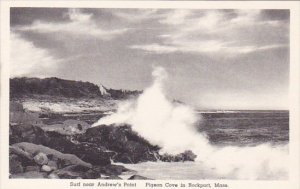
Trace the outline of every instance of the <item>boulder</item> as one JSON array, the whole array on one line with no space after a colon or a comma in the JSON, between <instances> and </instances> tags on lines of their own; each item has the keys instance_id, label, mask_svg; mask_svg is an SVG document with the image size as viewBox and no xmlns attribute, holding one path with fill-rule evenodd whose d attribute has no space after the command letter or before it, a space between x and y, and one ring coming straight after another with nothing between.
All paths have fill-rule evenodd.
<instances>
[{"instance_id":1,"label":"boulder","mask_svg":"<svg viewBox=\"0 0 300 189\"><path fill-rule=\"evenodd\" d=\"M50 173L48 176L49 179L60 179L58 175L55 173Z\"/></svg>"},{"instance_id":2,"label":"boulder","mask_svg":"<svg viewBox=\"0 0 300 189\"><path fill-rule=\"evenodd\" d=\"M100 145L100 144L109 150L116 152L116 153L112 158L113 162L132 163L136 163L150 161L159 161L157 160L174 162L185 161L194 161L197 156L193 152L189 150L179 154L175 155L167 155L169 154L161 155L159 154L160 146L153 145L146 140L137 133L131 129L131 126L127 125L118 126L114 125L107 126L103 125L87 129L86 133L77 136L77 140L80 142L87 142L96 144Z\"/></svg>"},{"instance_id":3,"label":"boulder","mask_svg":"<svg viewBox=\"0 0 300 189\"><path fill-rule=\"evenodd\" d=\"M45 178L47 177L47 173L35 171L31 171L27 172L21 173L11 175L10 178L27 178L32 179Z\"/></svg>"},{"instance_id":4,"label":"boulder","mask_svg":"<svg viewBox=\"0 0 300 189\"><path fill-rule=\"evenodd\" d=\"M40 155L42 158L43 159L43 163L47 164L49 162L44 160L43 158L50 156L57 158L62 163L65 165L80 165L82 166L91 168L92 166L91 164L83 161L76 156L71 154L64 154L56 150L40 145L33 144L31 143L23 142L21 143L17 143L13 145L13 147L22 149L26 152L30 154L45 154L45 156L44 155Z\"/></svg>"},{"instance_id":5,"label":"boulder","mask_svg":"<svg viewBox=\"0 0 300 189\"><path fill-rule=\"evenodd\" d=\"M43 125L41 128L45 131L54 131L63 135L71 135L84 133L89 127L90 129L90 125L83 121L76 120L70 119L68 120L66 120L61 123L49 125Z\"/></svg>"},{"instance_id":6,"label":"boulder","mask_svg":"<svg viewBox=\"0 0 300 189\"><path fill-rule=\"evenodd\" d=\"M127 180L154 180L152 179L138 175L134 175L132 176Z\"/></svg>"},{"instance_id":7,"label":"boulder","mask_svg":"<svg viewBox=\"0 0 300 189\"><path fill-rule=\"evenodd\" d=\"M12 174L23 173L24 171L24 169L22 165L22 160L19 156L15 154L11 154L9 157L9 172Z\"/></svg>"},{"instance_id":8,"label":"boulder","mask_svg":"<svg viewBox=\"0 0 300 189\"><path fill-rule=\"evenodd\" d=\"M47 165L53 170L57 170L58 169L58 165L57 165L56 161L50 160ZM53 157L53 159L54 159L54 158Z\"/></svg>"},{"instance_id":9,"label":"boulder","mask_svg":"<svg viewBox=\"0 0 300 189\"><path fill-rule=\"evenodd\" d=\"M68 166L62 169L57 170L52 173L56 174L59 178L66 179L76 179L80 178L85 179L93 179L100 178L101 176L99 173L93 170L86 167L85 167L78 165L70 165L72 166Z\"/></svg>"},{"instance_id":10,"label":"boulder","mask_svg":"<svg viewBox=\"0 0 300 189\"><path fill-rule=\"evenodd\" d=\"M111 163L110 159L115 153L111 151L109 151L105 148L100 145L94 144L95 143L81 142L77 141L76 137L74 136L65 136L55 132L47 132L47 135L51 138L51 142L46 144L46 146L48 146L61 152L66 153L70 153L75 155L82 159L83 161L88 162L94 165L99 165L103 166L107 165Z\"/></svg>"},{"instance_id":11,"label":"boulder","mask_svg":"<svg viewBox=\"0 0 300 189\"><path fill-rule=\"evenodd\" d=\"M102 177L99 179L112 180L122 180L122 178L118 176L114 175L110 175L112 176Z\"/></svg>"},{"instance_id":12,"label":"boulder","mask_svg":"<svg viewBox=\"0 0 300 189\"><path fill-rule=\"evenodd\" d=\"M64 153L73 154L79 157L84 161L97 165L105 166L111 163L110 159L117 153L107 150L103 145L99 144L92 143L86 142L81 142L77 141L77 136L69 136L63 135L54 131L45 131L39 127L30 125L24 125L22 126L10 126L11 133L10 136L10 144L18 143L23 142L27 142L37 144L41 144L61 152Z\"/></svg>"},{"instance_id":13,"label":"boulder","mask_svg":"<svg viewBox=\"0 0 300 189\"><path fill-rule=\"evenodd\" d=\"M92 169L91 169L87 171L86 171L83 178L92 179L96 179L101 178L101 174L98 172Z\"/></svg>"},{"instance_id":14,"label":"boulder","mask_svg":"<svg viewBox=\"0 0 300 189\"><path fill-rule=\"evenodd\" d=\"M166 154L160 155L160 160L166 162L179 162L190 161L194 161L197 156L198 155L195 155L192 151L188 150L184 152L179 154L175 155Z\"/></svg>"},{"instance_id":15,"label":"boulder","mask_svg":"<svg viewBox=\"0 0 300 189\"><path fill-rule=\"evenodd\" d=\"M14 154L19 155L17 156L24 158L22 159L27 159L29 161L33 161L33 159L32 154L28 153L29 152L23 151L25 150L21 148L16 146L10 146L9 149L10 154Z\"/></svg>"},{"instance_id":16,"label":"boulder","mask_svg":"<svg viewBox=\"0 0 300 189\"><path fill-rule=\"evenodd\" d=\"M76 136L76 140L81 143L85 143L92 144L103 147L108 150L116 153L110 158L116 162L129 163L135 163L149 161L157 161L156 153L158 154L159 147L152 145L147 141L138 135L136 132L132 131L131 127L127 125L119 126L112 125L110 126L101 125L101 126L94 127L87 129L86 133Z\"/></svg>"},{"instance_id":17,"label":"boulder","mask_svg":"<svg viewBox=\"0 0 300 189\"><path fill-rule=\"evenodd\" d=\"M23 126L11 126L10 144L23 141L45 146L66 154L73 154L85 162L95 165L102 166L110 165L112 159L114 162L131 163L136 163L150 161L158 161L158 160L170 162L177 161L193 161L197 156L190 151L186 151L177 155L170 155L166 154L162 155L159 154L160 147L153 145L133 131L129 125L117 126L113 125L107 126L103 125L86 129L85 133L70 135L64 135L55 131L46 131L36 126L29 126L27 125ZM63 161L57 161L57 167L60 168L72 164L61 159Z\"/></svg>"},{"instance_id":18,"label":"boulder","mask_svg":"<svg viewBox=\"0 0 300 189\"><path fill-rule=\"evenodd\" d=\"M41 168L41 171L46 172L51 172L52 170L52 168L51 167L47 165L43 165Z\"/></svg>"},{"instance_id":19,"label":"boulder","mask_svg":"<svg viewBox=\"0 0 300 189\"><path fill-rule=\"evenodd\" d=\"M39 172L40 170L40 166L26 166L25 171L26 172L35 171Z\"/></svg>"},{"instance_id":20,"label":"boulder","mask_svg":"<svg viewBox=\"0 0 300 189\"><path fill-rule=\"evenodd\" d=\"M43 144L50 143L51 141L51 137L50 139L47 135L40 127L32 125L33 124L24 124L22 125L16 125L14 126L10 125L10 132L9 143L12 144L22 142L27 142L37 144Z\"/></svg>"},{"instance_id":21,"label":"boulder","mask_svg":"<svg viewBox=\"0 0 300 189\"><path fill-rule=\"evenodd\" d=\"M41 152L37 153L34 157L34 160L37 164L42 165L46 165L48 162L49 161L47 155Z\"/></svg>"},{"instance_id":22,"label":"boulder","mask_svg":"<svg viewBox=\"0 0 300 189\"><path fill-rule=\"evenodd\" d=\"M186 151L182 153L184 161L194 161L196 159L197 155L195 154L190 150L186 150Z\"/></svg>"},{"instance_id":23,"label":"boulder","mask_svg":"<svg viewBox=\"0 0 300 189\"><path fill-rule=\"evenodd\" d=\"M10 101L9 108L9 121L11 125L16 125L31 124L35 125L36 124L42 124L42 122L39 118L39 117L38 113L34 113L25 111L23 107L22 103L15 101Z\"/></svg>"},{"instance_id":24,"label":"boulder","mask_svg":"<svg viewBox=\"0 0 300 189\"><path fill-rule=\"evenodd\" d=\"M14 146L10 146L9 149L9 161L10 173L20 173L24 171L25 170L26 172L26 167L29 166L35 165L35 163L31 154L28 153L21 149Z\"/></svg>"},{"instance_id":25,"label":"boulder","mask_svg":"<svg viewBox=\"0 0 300 189\"><path fill-rule=\"evenodd\" d=\"M94 166L93 169L102 174L109 176L115 176L120 175L124 172L132 171L128 169L121 165L116 165L110 164L112 165L102 166L104 167Z\"/></svg>"},{"instance_id":26,"label":"boulder","mask_svg":"<svg viewBox=\"0 0 300 189\"><path fill-rule=\"evenodd\" d=\"M11 112L24 112L24 109L22 103L17 102L13 101L10 101L9 106L10 113Z\"/></svg>"}]
</instances>

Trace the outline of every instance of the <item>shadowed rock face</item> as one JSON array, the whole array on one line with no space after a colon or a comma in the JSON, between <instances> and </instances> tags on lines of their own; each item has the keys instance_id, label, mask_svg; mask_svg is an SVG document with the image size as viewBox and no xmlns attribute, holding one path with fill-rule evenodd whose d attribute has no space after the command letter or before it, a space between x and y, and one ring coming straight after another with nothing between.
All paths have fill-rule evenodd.
<instances>
[{"instance_id":1,"label":"shadowed rock face","mask_svg":"<svg viewBox=\"0 0 300 189\"><path fill-rule=\"evenodd\" d=\"M22 104L16 102L10 101L9 108L10 108L9 117L9 123L13 125L29 124L32 125L41 125L42 123L41 119L39 119L39 117L38 113L26 112L24 109Z\"/></svg>"},{"instance_id":2,"label":"shadowed rock face","mask_svg":"<svg viewBox=\"0 0 300 189\"><path fill-rule=\"evenodd\" d=\"M93 179L101 177L101 173L93 168L91 164L83 161L76 156L72 154L65 154L53 149L47 147L42 145L38 145L31 143L23 142L21 143L17 143L10 146L10 178L52 178L73 179L78 178L89 179Z\"/></svg>"},{"instance_id":3,"label":"shadowed rock face","mask_svg":"<svg viewBox=\"0 0 300 189\"><path fill-rule=\"evenodd\" d=\"M81 106L83 102L90 100L97 102L107 102L106 100L124 99L136 96L142 91L130 91L109 89L105 88L105 98L97 85L91 83L78 81L72 81L55 78L37 79L39 78L15 78L10 80L10 95L11 99L10 110L10 129L9 133L10 153L10 170L11 178L68 178L66 179L82 178L122 179L118 175L129 170L122 166L118 165L111 165L111 159L115 162L130 163L136 163L150 161L193 161L195 156L192 152L188 151L175 156L171 155L161 155L158 153L161 147L153 145L133 131L129 125L115 126L117 125L103 125L91 128L89 124L82 119L82 115L66 120L62 118L62 113L51 112L50 106L38 108L40 102L57 104L64 103L64 108L71 106L71 112L74 112L74 102ZM130 179L146 179L137 175ZM94 103L87 103L87 106L91 106L93 111ZM71 102L70 99L76 99Z\"/></svg>"},{"instance_id":4,"label":"shadowed rock face","mask_svg":"<svg viewBox=\"0 0 300 189\"><path fill-rule=\"evenodd\" d=\"M193 161L196 157L190 150L175 156L165 154L161 156L158 152L160 148L151 144L136 133L128 125L120 126L101 126L90 128L83 134L71 135L65 135L52 131L45 131L39 127L30 125L18 125L16 126L10 126L10 144L21 142L28 142L36 144L41 144L47 146L64 153L68 153L77 155L80 158L95 165L105 165L110 164L110 159L116 162L129 163L136 163L148 161L156 161L158 160L171 162L178 161Z\"/></svg>"},{"instance_id":5,"label":"shadowed rock face","mask_svg":"<svg viewBox=\"0 0 300 189\"><path fill-rule=\"evenodd\" d=\"M86 133L70 136L61 134L54 131L47 132L37 126L27 125L17 125L9 127L11 131L10 136L10 144L22 142L27 142L44 145L64 153L70 153L76 155L83 160L91 163L94 165L109 165L111 159L117 162L130 163L135 163L149 161L157 161L159 147L152 145L132 131L129 126L116 127L114 126L101 126L87 129Z\"/></svg>"},{"instance_id":6,"label":"shadowed rock face","mask_svg":"<svg viewBox=\"0 0 300 189\"><path fill-rule=\"evenodd\" d=\"M115 162L130 163L136 163L150 161L193 161L196 157L190 150L175 156L166 154L162 155L159 154L160 147L153 145L133 131L129 125L115 126L117 125L103 125L91 128L90 125L82 121L74 120L68 120L59 124L47 125L42 122L37 113L31 113L23 110L23 108L17 104L13 104L11 113L9 139L10 147L10 170L11 178L64 178L68 179L85 178L102 178L101 175L107 175L102 179L120 179L118 175L129 170L122 166L118 165L111 165L111 159ZM131 179L145 179L140 177L134 177ZM81 127L77 127L79 123ZM74 128L77 129L75 133Z\"/></svg>"},{"instance_id":7,"label":"shadowed rock face","mask_svg":"<svg viewBox=\"0 0 300 189\"><path fill-rule=\"evenodd\" d=\"M108 150L116 152L112 159L117 162L128 163L135 163L149 161L157 161L158 151L160 148L157 146L152 145L147 141L141 137L131 129L131 127L127 125L121 126L107 126L104 125L96 127L90 128L85 133L81 135L77 135L76 137L79 142L92 143L103 146Z\"/></svg>"},{"instance_id":8,"label":"shadowed rock face","mask_svg":"<svg viewBox=\"0 0 300 189\"><path fill-rule=\"evenodd\" d=\"M74 154L83 160L94 165L102 165L102 166L110 164L111 160L124 163L136 163L150 161L155 161L159 160L168 162L189 161L193 161L197 156L190 151L186 151L177 155L167 155L169 154L160 155L158 152L160 148L151 144L136 133L128 125L120 126L106 126L104 125L87 129L85 133L73 135L65 135L52 131L45 131L39 127L30 125L18 125L10 127L10 144L22 142L28 142L36 144L41 144L64 153Z\"/></svg>"},{"instance_id":9,"label":"shadowed rock face","mask_svg":"<svg viewBox=\"0 0 300 189\"><path fill-rule=\"evenodd\" d=\"M52 140L40 127L27 124L23 125L20 125L10 126L10 130L9 143L12 144L22 142L28 142L36 144L50 144L51 139Z\"/></svg>"},{"instance_id":10,"label":"shadowed rock face","mask_svg":"<svg viewBox=\"0 0 300 189\"><path fill-rule=\"evenodd\" d=\"M58 160L63 161L68 165L68 164L73 165L78 165L90 168L93 166L91 164L83 161L76 156L75 155L62 153L58 151L45 146L26 142L20 142L22 143L17 143L12 145L11 148L15 150L11 150L11 152L16 154L16 151L23 151L23 152L28 154L30 158L34 160L36 164L41 165L45 165L49 163L49 159L51 159L47 157L52 157L50 158Z\"/></svg>"},{"instance_id":11,"label":"shadowed rock face","mask_svg":"<svg viewBox=\"0 0 300 189\"><path fill-rule=\"evenodd\" d=\"M9 159L9 165L10 163L9 171L11 174L15 174L22 173L24 171L24 167L22 166L22 162L25 160L22 160L22 158L16 154L10 154Z\"/></svg>"},{"instance_id":12,"label":"shadowed rock face","mask_svg":"<svg viewBox=\"0 0 300 189\"><path fill-rule=\"evenodd\" d=\"M64 153L74 154L83 160L91 163L94 165L105 165L110 164L110 158L116 153L110 152L105 152L106 149L99 145L84 143L79 143L75 141L74 136L69 136L60 134L54 131L46 132L42 129L36 126L28 125L19 125L15 126L11 126L10 129L11 130L10 135L10 144L22 142L28 142L36 144L41 144L45 146L49 147Z\"/></svg>"},{"instance_id":13,"label":"shadowed rock face","mask_svg":"<svg viewBox=\"0 0 300 189\"><path fill-rule=\"evenodd\" d=\"M152 180L152 179L138 175L134 175L132 176L127 180Z\"/></svg>"}]
</instances>

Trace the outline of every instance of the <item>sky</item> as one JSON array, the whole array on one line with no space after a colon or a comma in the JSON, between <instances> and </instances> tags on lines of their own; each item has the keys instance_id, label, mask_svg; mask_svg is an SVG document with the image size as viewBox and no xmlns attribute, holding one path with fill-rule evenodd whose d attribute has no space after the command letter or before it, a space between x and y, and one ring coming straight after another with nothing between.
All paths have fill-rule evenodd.
<instances>
[{"instance_id":1,"label":"sky","mask_svg":"<svg viewBox=\"0 0 300 189\"><path fill-rule=\"evenodd\" d=\"M87 81L97 84L102 84L108 88L137 90L141 90L151 85L152 79L151 73L156 66L162 66L168 73L168 78L165 84L165 91L169 98L176 99L192 105L201 109L288 109L289 73L289 10L233 9L115 9L103 8L99 9L49 8L11 8L10 19L11 42L10 71L11 77L56 77L74 80Z\"/></svg>"}]
</instances>

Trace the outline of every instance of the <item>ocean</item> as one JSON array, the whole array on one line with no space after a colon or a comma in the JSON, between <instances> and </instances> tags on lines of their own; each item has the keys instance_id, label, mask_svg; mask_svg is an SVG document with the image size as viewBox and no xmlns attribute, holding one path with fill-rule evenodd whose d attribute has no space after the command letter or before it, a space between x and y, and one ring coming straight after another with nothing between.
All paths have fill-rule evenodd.
<instances>
[{"instance_id":1,"label":"ocean","mask_svg":"<svg viewBox=\"0 0 300 189\"><path fill-rule=\"evenodd\" d=\"M201 118L198 127L199 132L205 133L208 137L210 142L213 144L221 146L233 145L236 146L252 146L264 143L270 143L273 145L287 144L289 140L289 111L255 111L250 111L209 112L202 112L198 114Z\"/></svg>"},{"instance_id":2,"label":"ocean","mask_svg":"<svg viewBox=\"0 0 300 189\"><path fill-rule=\"evenodd\" d=\"M269 111L255 110L247 111L195 111L198 118L196 125L199 136L206 136L208 143L203 147L214 151L206 159L200 158L200 161L190 162L149 162L134 164L125 164L117 163L138 172L136 174L154 179L163 180L169 179L172 180L188 180L211 179L241 179L280 180L288 178L288 163L286 163L288 156L289 130L289 111L267 110ZM106 115L100 113L86 114L76 115L78 114L65 115L63 119L81 119L91 124ZM121 176L125 178L132 176L126 174ZM197 154L199 157L203 154Z\"/></svg>"},{"instance_id":3,"label":"ocean","mask_svg":"<svg viewBox=\"0 0 300 189\"><path fill-rule=\"evenodd\" d=\"M198 113L200 120L197 126L199 131L207 137L211 146L214 146L219 149L232 149L233 154L230 154L232 158L237 158L240 163L234 163L230 160L225 160L226 153L221 150L217 153L219 157L211 157L218 161L218 166L222 168L222 162L224 159L224 164L232 164L232 170L236 170L241 169L240 173L228 172L224 174L220 173L217 167L213 167L204 161L186 162L148 162L136 164L127 164L123 166L136 171L139 175L154 179L163 180L186 180L219 179L244 179L267 180L279 180L288 178L287 168L282 165L281 156L284 157L288 154L289 130L289 111L216 111L204 112L202 111ZM123 175L125 178L129 175ZM250 161L246 159L250 157Z\"/></svg>"}]
</instances>

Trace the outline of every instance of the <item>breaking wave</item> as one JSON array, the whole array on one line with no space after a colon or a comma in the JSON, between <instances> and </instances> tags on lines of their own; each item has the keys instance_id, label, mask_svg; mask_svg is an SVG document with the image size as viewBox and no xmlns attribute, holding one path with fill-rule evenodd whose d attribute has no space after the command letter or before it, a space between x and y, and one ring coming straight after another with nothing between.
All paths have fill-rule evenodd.
<instances>
[{"instance_id":1,"label":"breaking wave","mask_svg":"<svg viewBox=\"0 0 300 189\"><path fill-rule=\"evenodd\" d=\"M116 113L110 115L100 119L99 121L93 124L93 126L115 124L128 124L132 125L132 129L138 133L153 144L158 145L162 148L160 153L178 154L186 150L192 150L197 156L196 161L202 162L202 165L215 172L219 177L226 178L249 179L286 179L288 176L288 145L272 146L268 143L252 147L240 147L234 146L220 147L210 144L205 134L199 132L196 128L196 123L201 119L191 107L183 104L176 104L169 101L165 95L163 83L167 76L166 71L161 67L156 67L152 73L154 80L153 84L142 93L136 100L126 101L121 103Z\"/></svg>"}]
</instances>

